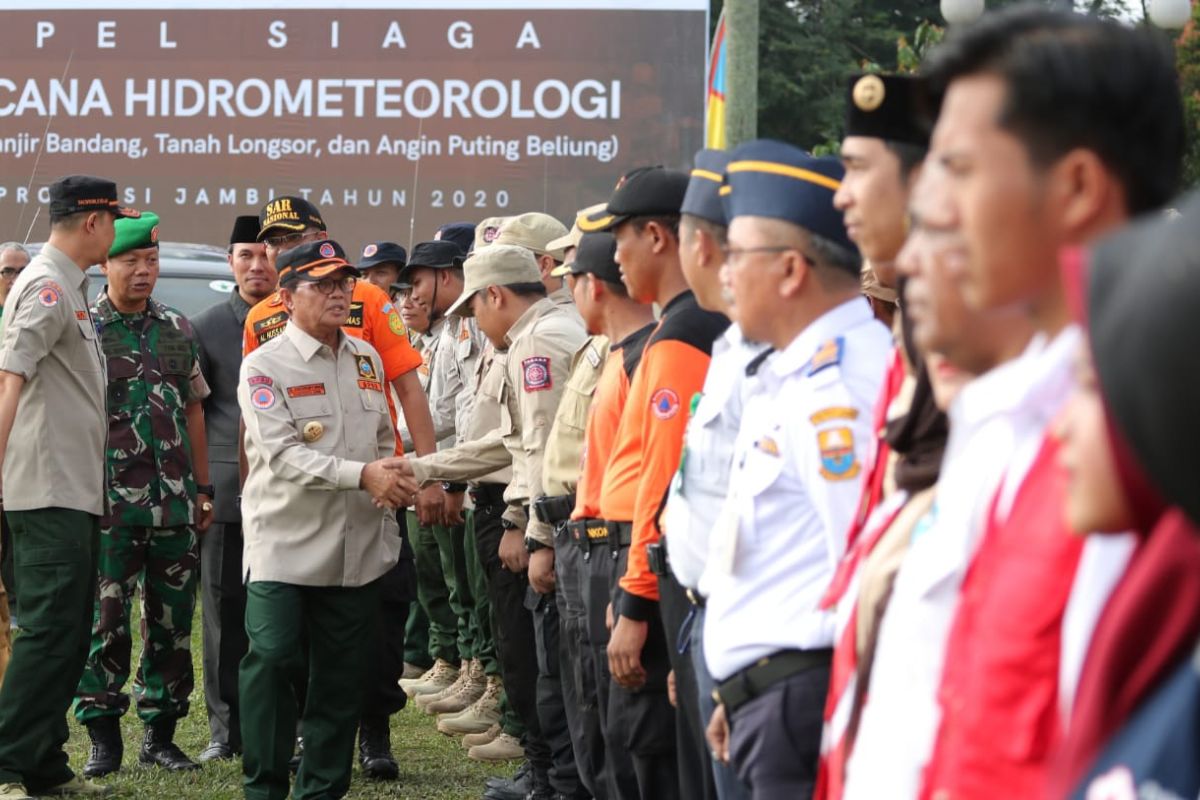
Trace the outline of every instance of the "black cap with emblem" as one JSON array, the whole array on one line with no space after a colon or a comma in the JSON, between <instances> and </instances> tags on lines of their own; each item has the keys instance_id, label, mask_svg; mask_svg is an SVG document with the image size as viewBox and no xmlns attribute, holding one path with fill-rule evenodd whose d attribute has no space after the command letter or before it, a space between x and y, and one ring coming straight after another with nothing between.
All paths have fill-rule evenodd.
<instances>
[{"instance_id":1,"label":"black cap with emblem","mask_svg":"<svg viewBox=\"0 0 1200 800\"><path fill-rule=\"evenodd\" d=\"M443 269L454 268L462 268L464 260L458 244L449 240L439 240L419 243L414 246L408 266L401 270L398 281L402 283L411 283L413 270L417 268Z\"/></svg>"},{"instance_id":2,"label":"black cap with emblem","mask_svg":"<svg viewBox=\"0 0 1200 800\"><path fill-rule=\"evenodd\" d=\"M236 218L230 237L229 244L257 243L260 229L259 217L255 215L241 215Z\"/></svg>"},{"instance_id":3,"label":"black cap with emblem","mask_svg":"<svg viewBox=\"0 0 1200 800\"><path fill-rule=\"evenodd\" d=\"M122 208L118 205L116 184L110 180L86 175L72 175L59 179L49 186L49 213L52 221L78 213L98 211L106 211L117 217L135 217L136 213Z\"/></svg>"},{"instance_id":4,"label":"black cap with emblem","mask_svg":"<svg viewBox=\"0 0 1200 800\"><path fill-rule=\"evenodd\" d=\"M687 173L658 166L638 168L624 175L618 183L605 208L591 215L578 217L575 222L584 233L611 230L631 218L642 216L670 216L679 214L689 180Z\"/></svg>"},{"instance_id":5,"label":"black cap with emblem","mask_svg":"<svg viewBox=\"0 0 1200 800\"><path fill-rule=\"evenodd\" d=\"M433 238L437 241L451 241L458 245L464 257L469 253L474 242L476 225L470 222L455 222L445 224L439 227Z\"/></svg>"},{"instance_id":6,"label":"black cap with emblem","mask_svg":"<svg viewBox=\"0 0 1200 800\"><path fill-rule=\"evenodd\" d=\"M407 262L407 253L404 247L396 243L390 242L377 242L366 245L363 250L361 259L356 266L361 271L385 264L393 264L402 269Z\"/></svg>"},{"instance_id":7,"label":"black cap with emblem","mask_svg":"<svg viewBox=\"0 0 1200 800\"><path fill-rule=\"evenodd\" d=\"M927 148L929 144L932 118L928 110L930 105L926 81L919 76L905 75L860 74L848 79L845 127L844 136L869 137L912 144Z\"/></svg>"},{"instance_id":8,"label":"black cap with emblem","mask_svg":"<svg viewBox=\"0 0 1200 800\"><path fill-rule=\"evenodd\" d=\"M278 234L301 232L309 228L315 228L322 231L326 231L326 225L317 207L303 198L295 196L282 196L272 200L263 207L259 215L260 230L256 240L261 241L273 231Z\"/></svg>"},{"instance_id":9,"label":"black cap with emblem","mask_svg":"<svg viewBox=\"0 0 1200 800\"><path fill-rule=\"evenodd\" d=\"M276 263L279 274L279 286L290 286L302 280L315 282L336 274L359 275L358 270L346 260L344 251L338 243L332 240L319 240L302 244L282 252L278 257Z\"/></svg>"}]
</instances>

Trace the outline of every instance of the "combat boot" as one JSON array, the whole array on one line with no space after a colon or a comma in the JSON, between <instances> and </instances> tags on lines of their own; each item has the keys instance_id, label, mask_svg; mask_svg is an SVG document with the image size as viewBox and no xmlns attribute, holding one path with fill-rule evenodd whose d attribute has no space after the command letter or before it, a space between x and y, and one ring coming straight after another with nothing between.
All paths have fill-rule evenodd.
<instances>
[{"instance_id":1,"label":"combat boot","mask_svg":"<svg viewBox=\"0 0 1200 800\"><path fill-rule=\"evenodd\" d=\"M511 779L498 777L489 778L486 782L485 787L484 800L524 800L532 790L532 768L527 760L516 772Z\"/></svg>"},{"instance_id":2,"label":"combat boot","mask_svg":"<svg viewBox=\"0 0 1200 800\"><path fill-rule=\"evenodd\" d=\"M431 703L436 702L456 694L469 679L472 661L463 661L459 668L458 675L452 684L436 692L419 694L413 699L416 705L427 713L437 713L427 711L427 706Z\"/></svg>"},{"instance_id":3,"label":"combat boot","mask_svg":"<svg viewBox=\"0 0 1200 800\"><path fill-rule=\"evenodd\" d=\"M525 758L524 749L517 738L505 733L501 733L490 743L473 747L468 751L468 757L472 760L490 762L515 760Z\"/></svg>"},{"instance_id":4,"label":"combat boot","mask_svg":"<svg viewBox=\"0 0 1200 800\"><path fill-rule=\"evenodd\" d=\"M15 783L0 784L0 800L36 800L33 796L29 795L22 784Z\"/></svg>"},{"instance_id":5,"label":"combat boot","mask_svg":"<svg viewBox=\"0 0 1200 800\"><path fill-rule=\"evenodd\" d=\"M469 734L464 735L461 740L461 744L463 748L468 750L472 747L488 743L495 739L501 732L501 727L499 723L494 723L488 730L481 733Z\"/></svg>"},{"instance_id":6,"label":"combat boot","mask_svg":"<svg viewBox=\"0 0 1200 800\"><path fill-rule=\"evenodd\" d=\"M498 676L488 676L487 687L481 697L460 713L441 715L436 728L446 735L464 735L484 732L500 720L500 700L502 685Z\"/></svg>"},{"instance_id":7,"label":"combat boot","mask_svg":"<svg viewBox=\"0 0 1200 800\"><path fill-rule=\"evenodd\" d=\"M447 661L438 659L432 668L416 681L410 682L402 679L399 684L410 697L438 692L454 683L458 678L459 670Z\"/></svg>"},{"instance_id":8,"label":"combat boot","mask_svg":"<svg viewBox=\"0 0 1200 800\"><path fill-rule=\"evenodd\" d=\"M200 765L188 758L173 742L176 724L174 720L157 720L147 724L143 741L139 756L139 762L145 765L155 765L170 771L187 771L200 769Z\"/></svg>"},{"instance_id":9,"label":"combat boot","mask_svg":"<svg viewBox=\"0 0 1200 800\"><path fill-rule=\"evenodd\" d=\"M425 712L431 714L456 714L463 711L480 699L486 690L487 686L487 678L483 671L482 662L475 660L470 662L464 672L465 676L459 683L457 690L452 694L448 692L441 699L429 702L424 705ZM417 701L419 705L422 698L418 697Z\"/></svg>"},{"instance_id":10,"label":"combat boot","mask_svg":"<svg viewBox=\"0 0 1200 800\"><path fill-rule=\"evenodd\" d=\"M123 742L119 726L119 716L104 716L86 722L86 726L91 742L91 747L88 759L81 773L88 778L101 777L118 771L121 767L123 756Z\"/></svg>"},{"instance_id":11,"label":"combat boot","mask_svg":"<svg viewBox=\"0 0 1200 800\"><path fill-rule=\"evenodd\" d=\"M372 716L361 718L359 729L359 762L365 777L373 780L390 781L398 779L399 775L398 765L391 751L389 721L387 717Z\"/></svg>"}]
</instances>

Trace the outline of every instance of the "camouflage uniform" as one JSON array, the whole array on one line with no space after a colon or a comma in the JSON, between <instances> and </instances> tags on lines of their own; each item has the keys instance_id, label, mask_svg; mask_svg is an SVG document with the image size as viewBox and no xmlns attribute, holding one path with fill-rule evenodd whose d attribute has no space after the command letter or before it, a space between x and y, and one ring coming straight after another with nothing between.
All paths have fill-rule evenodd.
<instances>
[{"instance_id":1,"label":"camouflage uniform","mask_svg":"<svg viewBox=\"0 0 1200 800\"><path fill-rule=\"evenodd\" d=\"M185 410L189 403L202 401L210 391L199 370L198 351L190 323L178 312L150 299L145 313L121 314L103 294L93 307L108 368L109 435L106 455L111 509L103 521L99 563L98 596L88 661L76 693L74 712L81 724L105 716L121 716L129 707L129 697L122 692L131 668L130 604L136 587L141 583L144 648L133 688L139 716L146 722L174 720L186 715L194 681L190 642L197 581L198 543L194 525L196 492Z\"/></svg>"}]
</instances>

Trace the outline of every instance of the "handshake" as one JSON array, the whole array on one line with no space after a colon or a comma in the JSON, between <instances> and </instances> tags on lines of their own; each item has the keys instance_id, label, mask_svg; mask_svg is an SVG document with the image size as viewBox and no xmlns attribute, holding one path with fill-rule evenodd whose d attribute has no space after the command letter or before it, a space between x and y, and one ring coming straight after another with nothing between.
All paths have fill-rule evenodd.
<instances>
[{"instance_id":1,"label":"handshake","mask_svg":"<svg viewBox=\"0 0 1200 800\"><path fill-rule=\"evenodd\" d=\"M407 506L415 502L420 492L420 487L414 476L411 465L404 457L389 457L370 462L363 468L360 479L360 488L368 492L377 507L394 509Z\"/></svg>"}]
</instances>

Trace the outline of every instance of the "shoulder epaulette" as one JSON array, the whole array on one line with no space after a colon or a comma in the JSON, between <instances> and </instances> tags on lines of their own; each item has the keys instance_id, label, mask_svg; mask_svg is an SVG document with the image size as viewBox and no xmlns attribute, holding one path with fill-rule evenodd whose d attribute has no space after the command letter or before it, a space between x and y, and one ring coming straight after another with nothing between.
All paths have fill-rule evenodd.
<instances>
[{"instance_id":1,"label":"shoulder epaulette","mask_svg":"<svg viewBox=\"0 0 1200 800\"><path fill-rule=\"evenodd\" d=\"M838 337L823 343L805 367L804 374L808 376L812 376L830 367L839 365L842 359L844 348L844 337Z\"/></svg>"}]
</instances>

